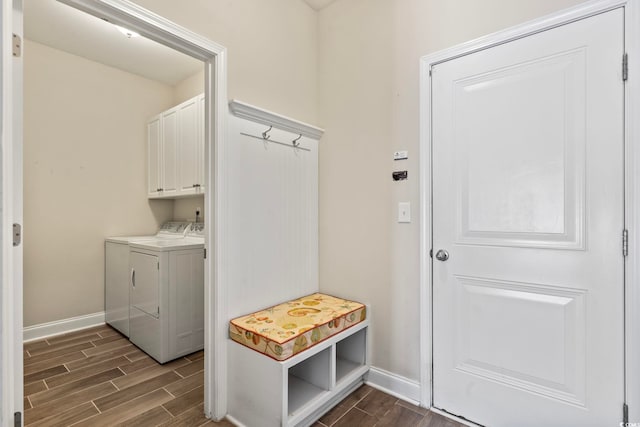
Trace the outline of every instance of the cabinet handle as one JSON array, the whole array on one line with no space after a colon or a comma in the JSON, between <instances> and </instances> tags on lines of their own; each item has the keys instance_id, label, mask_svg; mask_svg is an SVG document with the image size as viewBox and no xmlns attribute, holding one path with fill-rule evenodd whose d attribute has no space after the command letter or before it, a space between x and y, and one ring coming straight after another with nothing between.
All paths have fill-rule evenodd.
<instances>
[{"instance_id":1,"label":"cabinet handle","mask_svg":"<svg viewBox=\"0 0 640 427\"><path fill-rule=\"evenodd\" d=\"M132 268L131 271L131 279L132 287L135 288L135 269Z\"/></svg>"},{"instance_id":2,"label":"cabinet handle","mask_svg":"<svg viewBox=\"0 0 640 427\"><path fill-rule=\"evenodd\" d=\"M198 184L193 184L192 187L194 188L198 187Z\"/></svg>"}]
</instances>

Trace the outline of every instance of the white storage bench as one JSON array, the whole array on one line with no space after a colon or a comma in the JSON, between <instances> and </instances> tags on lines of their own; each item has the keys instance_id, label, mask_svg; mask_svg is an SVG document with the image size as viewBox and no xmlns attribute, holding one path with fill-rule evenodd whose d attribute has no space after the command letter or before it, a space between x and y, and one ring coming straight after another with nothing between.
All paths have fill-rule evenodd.
<instances>
[{"instance_id":1,"label":"white storage bench","mask_svg":"<svg viewBox=\"0 0 640 427\"><path fill-rule=\"evenodd\" d=\"M232 321L230 325L229 364L228 383L228 417L232 422L249 427L308 426L361 385L369 368L368 339L368 308L363 305L322 294L313 294ZM331 305L337 303L339 309L332 312ZM277 342L270 339L278 336L284 337Z\"/></svg>"}]
</instances>

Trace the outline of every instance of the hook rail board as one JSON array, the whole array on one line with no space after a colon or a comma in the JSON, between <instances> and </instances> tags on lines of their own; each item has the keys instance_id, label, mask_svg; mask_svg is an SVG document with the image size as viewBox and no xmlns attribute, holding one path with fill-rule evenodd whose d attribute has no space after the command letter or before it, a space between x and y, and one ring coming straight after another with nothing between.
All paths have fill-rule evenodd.
<instances>
[{"instance_id":1,"label":"hook rail board","mask_svg":"<svg viewBox=\"0 0 640 427\"><path fill-rule=\"evenodd\" d=\"M260 108L237 100L230 100L229 105L231 113L240 118L246 119L269 126L313 139L319 140L324 133L324 129L272 112Z\"/></svg>"}]
</instances>

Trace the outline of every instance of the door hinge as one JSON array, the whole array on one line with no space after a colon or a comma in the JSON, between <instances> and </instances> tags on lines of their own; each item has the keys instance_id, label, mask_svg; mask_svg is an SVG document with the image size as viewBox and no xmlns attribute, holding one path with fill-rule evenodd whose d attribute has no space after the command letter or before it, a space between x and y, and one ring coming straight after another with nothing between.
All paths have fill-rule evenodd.
<instances>
[{"instance_id":1,"label":"door hinge","mask_svg":"<svg viewBox=\"0 0 640 427\"><path fill-rule=\"evenodd\" d=\"M430 249L429 253L429 257L432 258L433 258L433 249Z\"/></svg>"},{"instance_id":2,"label":"door hinge","mask_svg":"<svg viewBox=\"0 0 640 427\"><path fill-rule=\"evenodd\" d=\"M628 230L626 229L624 229L622 235L622 249L623 255L624 257L628 256L628 241L629 239L628 234Z\"/></svg>"},{"instance_id":3,"label":"door hinge","mask_svg":"<svg viewBox=\"0 0 640 427\"><path fill-rule=\"evenodd\" d=\"M20 412L15 412L14 415L14 426L17 427L22 427L22 413Z\"/></svg>"},{"instance_id":4,"label":"door hinge","mask_svg":"<svg viewBox=\"0 0 640 427\"><path fill-rule=\"evenodd\" d=\"M160 265L158 260L157 265L157 269L159 270Z\"/></svg>"},{"instance_id":5,"label":"door hinge","mask_svg":"<svg viewBox=\"0 0 640 427\"><path fill-rule=\"evenodd\" d=\"M628 77L628 54L626 53L623 54L622 67L622 77L623 81L627 81Z\"/></svg>"},{"instance_id":6,"label":"door hinge","mask_svg":"<svg viewBox=\"0 0 640 427\"><path fill-rule=\"evenodd\" d=\"M623 403L623 425L627 425L629 423L628 406L626 403Z\"/></svg>"},{"instance_id":7,"label":"door hinge","mask_svg":"<svg viewBox=\"0 0 640 427\"><path fill-rule=\"evenodd\" d=\"M13 34L12 37L12 53L14 57L21 57L22 49L21 50L22 42L21 38L18 34Z\"/></svg>"},{"instance_id":8,"label":"door hinge","mask_svg":"<svg viewBox=\"0 0 640 427\"><path fill-rule=\"evenodd\" d=\"M13 227L13 246L15 247L20 245L21 243L21 225L14 222Z\"/></svg>"}]
</instances>

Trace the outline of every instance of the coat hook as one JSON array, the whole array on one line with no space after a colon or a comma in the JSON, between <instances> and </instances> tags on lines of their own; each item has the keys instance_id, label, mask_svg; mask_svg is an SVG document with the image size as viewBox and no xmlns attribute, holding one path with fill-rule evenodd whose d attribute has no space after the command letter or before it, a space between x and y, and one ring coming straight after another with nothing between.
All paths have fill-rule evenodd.
<instances>
[{"instance_id":1,"label":"coat hook","mask_svg":"<svg viewBox=\"0 0 640 427\"><path fill-rule=\"evenodd\" d=\"M270 139L270 135L267 134L272 130L272 126L270 126L269 129L263 132L262 133L262 138L266 140Z\"/></svg>"},{"instance_id":2,"label":"coat hook","mask_svg":"<svg viewBox=\"0 0 640 427\"><path fill-rule=\"evenodd\" d=\"M300 142L297 142L302 138L302 134L300 134L299 137L293 140L292 143L294 147L298 147L300 144Z\"/></svg>"}]
</instances>

